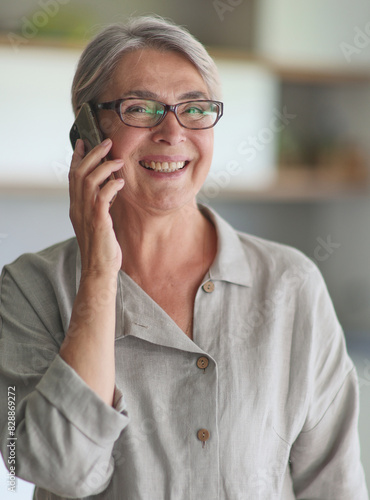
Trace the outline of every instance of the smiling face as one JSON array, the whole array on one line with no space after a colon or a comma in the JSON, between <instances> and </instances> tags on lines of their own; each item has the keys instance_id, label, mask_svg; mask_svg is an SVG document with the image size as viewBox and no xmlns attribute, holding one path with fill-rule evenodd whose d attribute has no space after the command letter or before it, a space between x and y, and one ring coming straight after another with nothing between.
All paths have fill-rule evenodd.
<instances>
[{"instance_id":1,"label":"smiling face","mask_svg":"<svg viewBox=\"0 0 370 500\"><path fill-rule=\"evenodd\" d=\"M98 115L101 127L106 136L112 138L113 144L110 154L111 159L122 158L125 166L117 174L125 179L125 185L118 195L122 202L149 210L161 211L172 210L188 204L194 204L195 196L201 187L208 173L211 163L213 151L213 129L199 130L186 129L179 124L173 112L169 112L160 124L152 128L135 128L123 124L114 110L101 110ZM98 102L105 102L128 97L139 97L157 100L167 104L173 104L193 99L210 99L209 91L196 67L182 55L174 52L163 52L153 49L139 49L123 56L114 73L107 88L99 97Z\"/></svg>"}]
</instances>

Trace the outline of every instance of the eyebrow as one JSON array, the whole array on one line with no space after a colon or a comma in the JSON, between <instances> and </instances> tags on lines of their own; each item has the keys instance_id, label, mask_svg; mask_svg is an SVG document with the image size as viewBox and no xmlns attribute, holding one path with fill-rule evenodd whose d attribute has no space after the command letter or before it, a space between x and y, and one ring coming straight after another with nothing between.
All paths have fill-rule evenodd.
<instances>
[{"instance_id":1,"label":"eyebrow","mask_svg":"<svg viewBox=\"0 0 370 500\"><path fill-rule=\"evenodd\" d=\"M159 96L153 92L148 90L144 90L136 89L137 90L132 90L128 92L121 96L122 99L129 97L136 97L145 99L149 99L158 100ZM186 100L190 100L203 99L207 100L210 98L204 92L200 91L190 91L180 95L178 98L181 101Z\"/></svg>"}]
</instances>

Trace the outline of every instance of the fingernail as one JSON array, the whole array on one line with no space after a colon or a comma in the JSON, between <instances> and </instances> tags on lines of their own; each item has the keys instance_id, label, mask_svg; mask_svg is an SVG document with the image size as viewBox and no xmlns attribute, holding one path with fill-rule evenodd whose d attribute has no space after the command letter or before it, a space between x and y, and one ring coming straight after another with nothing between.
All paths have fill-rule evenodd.
<instances>
[{"instance_id":1,"label":"fingernail","mask_svg":"<svg viewBox=\"0 0 370 500\"><path fill-rule=\"evenodd\" d=\"M115 159L114 162L119 163L123 163L123 160L121 159Z\"/></svg>"},{"instance_id":2,"label":"fingernail","mask_svg":"<svg viewBox=\"0 0 370 500\"><path fill-rule=\"evenodd\" d=\"M111 140L110 139L106 139L100 144L103 146L108 146L111 142Z\"/></svg>"}]
</instances>

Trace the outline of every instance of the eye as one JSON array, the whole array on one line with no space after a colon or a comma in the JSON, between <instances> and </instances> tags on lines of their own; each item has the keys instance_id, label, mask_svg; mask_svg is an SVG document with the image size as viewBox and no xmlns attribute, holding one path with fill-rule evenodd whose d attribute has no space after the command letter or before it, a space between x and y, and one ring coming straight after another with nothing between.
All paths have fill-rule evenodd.
<instances>
[{"instance_id":1,"label":"eye","mask_svg":"<svg viewBox=\"0 0 370 500\"><path fill-rule=\"evenodd\" d=\"M148 107L137 105L130 105L132 106L128 106L124 111L125 114L133 114L150 113L154 113L156 112Z\"/></svg>"},{"instance_id":2,"label":"eye","mask_svg":"<svg viewBox=\"0 0 370 500\"><path fill-rule=\"evenodd\" d=\"M144 115L150 115L152 116L160 113L160 107L155 101L139 99L128 99L121 102L121 113L126 116L136 116L138 117Z\"/></svg>"},{"instance_id":3,"label":"eye","mask_svg":"<svg viewBox=\"0 0 370 500\"><path fill-rule=\"evenodd\" d=\"M183 112L189 114L204 114L205 110L202 109L202 108L192 105L194 106L189 106L184 109Z\"/></svg>"}]
</instances>

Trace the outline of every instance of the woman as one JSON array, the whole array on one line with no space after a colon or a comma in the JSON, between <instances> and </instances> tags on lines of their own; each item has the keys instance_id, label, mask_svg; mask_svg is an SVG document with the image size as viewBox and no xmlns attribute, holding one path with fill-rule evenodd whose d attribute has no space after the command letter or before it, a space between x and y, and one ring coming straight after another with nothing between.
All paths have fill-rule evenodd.
<instances>
[{"instance_id":1,"label":"woman","mask_svg":"<svg viewBox=\"0 0 370 500\"><path fill-rule=\"evenodd\" d=\"M123 26L112 26L97 36L83 52L73 84L72 96L75 112L86 101L93 105L106 140L86 155L82 141L77 142L70 170L70 215L77 237L34 255L23 256L2 272L1 383L16 388L16 475L36 484L36 499L89 498L129 500L144 499L285 499L304 498L367 499L367 494L360 460L357 430L358 399L356 373L346 352L343 337L322 279L314 265L293 249L238 233L209 208L198 206L195 198L207 175L213 157L213 127L222 115L216 68L204 48L183 29L157 18L138 18ZM7 415L1 410L2 454L7 462ZM113 173L114 179L103 183Z\"/></svg>"}]
</instances>

